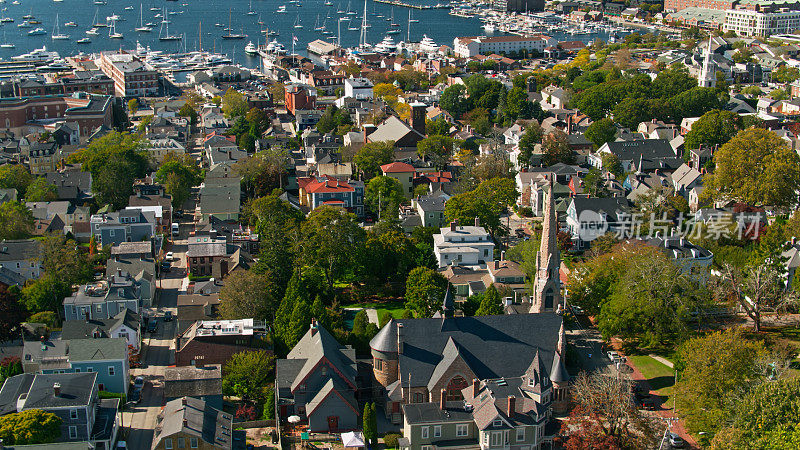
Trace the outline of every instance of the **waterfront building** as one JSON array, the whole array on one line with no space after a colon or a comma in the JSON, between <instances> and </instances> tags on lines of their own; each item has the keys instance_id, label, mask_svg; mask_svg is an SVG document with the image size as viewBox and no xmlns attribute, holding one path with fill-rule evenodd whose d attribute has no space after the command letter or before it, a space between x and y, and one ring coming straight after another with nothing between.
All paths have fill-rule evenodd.
<instances>
[{"instance_id":1,"label":"waterfront building","mask_svg":"<svg viewBox=\"0 0 800 450\"><path fill-rule=\"evenodd\" d=\"M114 81L116 97L138 97L158 94L158 72L151 66L130 53L124 52L103 52L95 62L104 73Z\"/></svg>"},{"instance_id":2,"label":"waterfront building","mask_svg":"<svg viewBox=\"0 0 800 450\"><path fill-rule=\"evenodd\" d=\"M799 28L800 28L800 11L783 8L774 11L754 10L742 8L730 9L725 12L725 18L723 28L725 32L732 31L740 36L767 37L776 34L790 33Z\"/></svg>"},{"instance_id":3,"label":"waterfront building","mask_svg":"<svg viewBox=\"0 0 800 450\"><path fill-rule=\"evenodd\" d=\"M492 3L492 8L498 11L521 12L543 11L545 2L542 0L494 0Z\"/></svg>"},{"instance_id":4,"label":"waterfront building","mask_svg":"<svg viewBox=\"0 0 800 450\"><path fill-rule=\"evenodd\" d=\"M731 9L738 3L738 0L664 0L664 11L679 11L691 7L725 11L726 10Z\"/></svg>"},{"instance_id":5,"label":"waterfront building","mask_svg":"<svg viewBox=\"0 0 800 450\"><path fill-rule=\"evenodd\" d=\"M454 51L456 56L466 58L489 53L496 53L500 54L504 53L517 52L522 50L543 52L545 48L557 45L557 40L543 35L537 35L535 36L497 36L489 37L485 36L459 37L454 39Z\"/></svg>"},{"instance_id":6,"label":"waterfront building","mask_svg":"<svg viewBox=\"0 0 800 450\"><path fill-rule=\"evenodd\" d=\"M27 133L32 122L40 123L52 121L57 119L67 122L76 122L82 137L88 136L92 131L102 126L109 128L113 126L112 115L112 104L110 96L79 93L75 93L71 95L55 95L24 97L13 97L0 99L0 126L6 130L21 136Z\"/></svg>"}]
</instances>

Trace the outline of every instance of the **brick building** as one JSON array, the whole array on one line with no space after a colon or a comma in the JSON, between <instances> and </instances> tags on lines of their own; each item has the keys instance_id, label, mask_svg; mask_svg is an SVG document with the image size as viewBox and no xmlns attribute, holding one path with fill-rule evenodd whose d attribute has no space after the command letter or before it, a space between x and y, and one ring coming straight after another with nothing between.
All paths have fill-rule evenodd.
<instances>
[{"instance_id":1,"label":"brick building","mask_svg":"<svg viewBox=\"0 0 800 450\"><path fill-rule=\"evenodd\" d=\"M71 94L77 92L86 92L95 94L110 95L114 95L115 90L113 80L100 71L76 71L71 74L64 76L57 76L54 74L48 74L32 79L13 80L13 85L14 95L18 97L24 97L50 95L60 95Z\"/></svg>"},{"instance_id":2,"label":"brick building","mask_svg":"<svg viewBox=\"0 0 800 450\"><path fill-rule=\"evenodd\" d=\"M62 95L0 98L0 128L18 135L24 135L28 133L28 125L32 122L42 123L57 119L77 123L82 137L90 135L93 130L101 126L109 128L113 126L112 100L110 96L81 93L76 93L69 95Z\"/></svg>"},{"instance_id":3,"label":"brick building","mask_svg":"<svg viewBox=\"0 0 800 450\"><path fill-rule=\"evenodd\" d=\"M664 11L679 11L686 8L693 7L725 11L724 10L732 9L740 1L736 0L664 0Z\"/></svg>"},{"instance_id":4,"label":"brick building","mask_svg":"<svg viewBox=\"0 0 800 450\"><path fill-rule=\"evenodd\" d=\"M158 94L158 73L155 69L132 54L123 52L103 52L96 61L97 66L114 82L116 97L134 97Z\"/></svg>"},{"instance_id":5,"label":"brick building","mask_svg":"<svg viewBox=\"0 0 800 450\"><path fill-rule=\"evenodd\" d=\"M253 319L240 319L236 320L197 321L175 339L175 366L186 366L191 365L199 367L215 364L225 365L232 355L241 351L262 349L266 348L265 329L256 325Z\"/></svg>"},{"instance_id":6,"label":"brick building","mask_svg":"<svg viewBox=\"0 0 800 450\"><path fill-rule=\"evenodd\" d=\"M285 92L285 106L287 111L294 115L296 110L313 110L316 106L316 90L309 86L296 84L286 85Z\"/></svg>"}]
</instances>

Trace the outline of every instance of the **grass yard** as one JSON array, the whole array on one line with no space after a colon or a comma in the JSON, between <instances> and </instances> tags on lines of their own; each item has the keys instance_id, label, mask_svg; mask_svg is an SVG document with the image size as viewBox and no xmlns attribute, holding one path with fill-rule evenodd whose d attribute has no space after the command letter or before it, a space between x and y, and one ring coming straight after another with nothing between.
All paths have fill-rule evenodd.
<instances>
[{"instance_id":1,"label":"grass yard","mask_svg":"<svg viewBox=\"0 0 800 450\"><path fill-rule=\"evenodd\" d=\"M674 383L674 373L673 369L647 355L638 355L634 356L629 356L629 359L647 380L655 395L661 398L661 402L665 408L672 408L672 398Z\"/></svg>"},{"instance_id":2,"label":"grass yard","mask_svg":"<svg viewBox=\"0 0 800 450\"><path fill-rule=\"evenodd\" d=\"M388 312L396 319L402 318L403 313L405 309L403 302L363 302L365 303L349 304L345 306L348 308L360 308L367 309L369 308L376 309L379 315L379 317L383 310Z\"/></svg>"}]
</instances>

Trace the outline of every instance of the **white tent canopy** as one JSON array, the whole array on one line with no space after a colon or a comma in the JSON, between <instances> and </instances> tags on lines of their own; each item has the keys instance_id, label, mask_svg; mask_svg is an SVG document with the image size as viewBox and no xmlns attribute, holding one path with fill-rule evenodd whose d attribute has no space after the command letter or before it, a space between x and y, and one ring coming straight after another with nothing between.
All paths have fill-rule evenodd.
<instances>
[{"instance_id":1,"label":"white tent canopy","mask_svg":"<svg viewBox=\"0 0 800 450\"><path fill-rule=\"evenodd\" d=\"M349 432L343 433L341 435L342 442L344 447L365 447L364 438L362 432L358 431L353 432Z\"/></svg>"}]
</instances>

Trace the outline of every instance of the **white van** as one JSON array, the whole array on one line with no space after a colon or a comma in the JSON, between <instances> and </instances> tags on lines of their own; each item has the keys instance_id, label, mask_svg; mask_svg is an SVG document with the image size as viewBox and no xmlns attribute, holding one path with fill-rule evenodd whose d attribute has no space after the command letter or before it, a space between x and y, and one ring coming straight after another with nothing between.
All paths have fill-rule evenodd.
<instances>
[{"instance_id":1,"label":"white van","mask_svg":"<svg viewBox=\"0 0 800 450\"><path fill-rule=\"evenodd\" d=\"M179 236L180 232L179 224L177 223L172 223L171 229L172 235L176 237Z\"/></svg>"}]
</instances>

